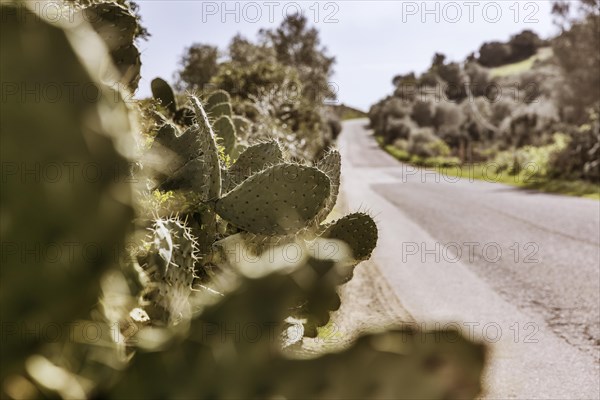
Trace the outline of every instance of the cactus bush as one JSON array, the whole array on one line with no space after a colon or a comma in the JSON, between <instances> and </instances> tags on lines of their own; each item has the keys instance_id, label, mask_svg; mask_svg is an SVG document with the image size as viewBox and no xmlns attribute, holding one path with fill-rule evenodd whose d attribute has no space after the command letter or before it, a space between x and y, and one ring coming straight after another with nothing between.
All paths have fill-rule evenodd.
<instances>
[{"instance_id":1,"label":"cactus bush","mask_svg":"<svg viewBox=\"0 0 600 400\"><path fill-rule=\"evenodd\" d=\"M124 85L133 93L137 88L140 78L141 62L139 50L134 42L135 37L138 27L136 18L127 7L111 2L101 2L91 4L80 11L77 16L78 21L84 20L89 22L93 28L100 36L108 47L112 61L120 73L120 78L116 80Z\"/></svg>"},{"instance_id":2,"label":"cactus bush","mask_svg":"<svg viewBox=\"0 0 600 400\"><path fill-rule=\"evenodd\" d=\"M103 44L90 27L75 24L65 27L47 22L23 3L1 4L1 47L0 68L3 84L62 88L63 95L51 98L44 96L23 98L19 91L7 95L3 103L0 129L3 178L0 206L2 210L2 256L0 305L3 335L0 379L5 399L8 379L13 375L23 373L26 359L41 365L49 365L48 357L67 343L69 336L64 327L78 320L87 320L98 302L102 280L106 273L114 269L125 246L126 234L132 227L133 207L130 162L135 144L133 133L135 128L129 109L115 85L104 84L102 78L119 75L109 65L98 62L105 53ZM43 332L49 327L60 327L61 338L49 344ZM95 95L90 97L86 89L96 89Z\"/></svg>"},{"instance_id":3,"label":"cactus bush","mask_svg":"<svg viewBox=\"0 0 600 400\"><path fill-rule=\"evenodd\" d=\"M282 333L290 316L303 320L297 335L315 336L341 302L336 289L350 278L355 265L369 257L377 242L377 228L370 216L357 212L330 223L324 222L335 204L339 187L340 157L334 150L314 164L291 162L276 141L253 142L251 137L236 134L236 119L226 112L232 108L221 91L208 98L206 105L195 96L189 96L191 118L186 125L172 119L174 98L160 82L153 87L169 115L146 146L134 140L133 114L113 85L101 83L100 77L122 78L120 73L102 70L113 66L99 61L110 57L97 34L85 23L51 25L21 5L2 4L1 73L8 82L53 82L93 84L102 91L94 102L64 98L59 101L28 102L12 97L1 125L3 164L38 163L45 166L57 162L75 163L76 174L93 162L103 173L98 179L69 182L67 174L56 186L40 180L22 180L22 175L11 174L1 195L3 256L1 306L2 326L76 323L93 324L101 332L93 342L82 328L54 343L45 343L43 336L4 335L0 382L3 397L21 398L264 397L366 397L426 398L475 397L479 392L484 349L447 331L440 342L429 333L400 330L363 337L346 351L309 360L292 359L282 352ZM101 251L99 257L61 257L53 261L23 258L23 250L71 242L95 243ZM278 254L290 244L300 249L300 257L292 261L278 255L271 260L269 251ZM133 171L137 186L129 181L132 169L128 162L136 149L146 149ZM265 327L259 338L240 331L228 338L231 327L244 330L250 326ZM239 243L242 249L258 244L251 252L259 258L235 258L242 253L230 245ZM134 245L128 258L124 251L126 238ZM320 252L323 248L338 249L332 253ZM455 380L445 379L450 369Z\"/></svg>"}]
</instances>

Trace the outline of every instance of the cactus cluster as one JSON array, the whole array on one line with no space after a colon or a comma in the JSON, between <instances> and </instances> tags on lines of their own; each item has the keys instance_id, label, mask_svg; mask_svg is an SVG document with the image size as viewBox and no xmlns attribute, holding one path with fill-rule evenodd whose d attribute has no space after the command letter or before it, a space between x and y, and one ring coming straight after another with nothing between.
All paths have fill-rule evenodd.
<instances>
[{"instance_id":1,"label":"cactus cluster","mask_svg":"<svg viewBox=\"0 0 600 400\"><path fill-rule=\"evenodd\" d=\"M60 87L63 95L50 99L44 96L23 98L18 93L7 94L2 104L1 149L3 182L0 203L2 214L2 255L0 309L3 333L0 372L1 398L12 397L19 386L9 386L10 376L23 373L26 360L34 360L38 365L51 365L66 354L77 354L87 340L74 332L77 342L69 341L70 333L66 329L72 322L89 320L96 326L105 326L89 314L98 304L104 276L115 268L119 254L124 252L126 236L132 228L133 209L130 161L135 146L134 133L136 129L128 107L114 85L104 83L106 67L93 62L95 57L106 53L100 39L84 42L80 39L94 33L91 28L75 24L65 27L47 22L33 11L34 3L22 2L11 4L3 2L0 8L1 49L0 68L3 82L31 87ZM50 341L45 333L49 326L59 330L59 339ZM82 89L91 87L98 88L97 97L91 99ZM28 368L28 373L48 371ZM4 336L4 327L12 330ZM72 366L82 365L79 359Z\"/></svg>"},{"instance_id":2,"label":"cactus cluster","mask_svg":"<svg viewBox=\"0 0 600 400\"><path fill-rule=\"evenodd\" d=\"M484 348L465 340L457 331L445 330L424 333L407 329L399 329L364 336L343 352L323 355L309 359L294 359L282 354L276 332L281 327L283 318L298 297L313 295L313 285L319 278L308 271L305 264L289 274L274 273L257 279L244 278L236 290L217 303L204 309L199 318L192 320L187 338L169 342L162 352L138 352L121 380L109 394L115 398L191 398L201 394L208 398L278 398L329 399L333 398L432 399L475 398L481 389L480 382L484 360ZM305 285L297 284L301 278Z\"/></svg>"},{"instance_id":3,"label":"cactus cluster","mask_svg":"<svg viewBox=\"0 0 600 400\"><path fill-rule=\"evenodd\" d=\"M130 161L137 146L133 113L107 76L122 77L99 61L110 57L99 36L84 22L57 25L46 22L22 4L1 3L1 70L3 81L35 84L94 85L102 90L97 99L63 97L57 101L27 101L7 93L1 128L3 167L37 165L55 169L58 162L70 167L58 181L31 177L7 169L0 203L2 214L3 265L0 271L3 338L0 378L1 398L282 398L380 397L429 398L476 397L484 359L482 348L449 332L429 333L394 331L364 337L346 351L309 360L295 360L282 353L280 335L290 314L305 319L306 334L313 335L340 303L335 289L350 278L355 264L369 257L377 241L377 227L368 215L356 212L331 223L324 222L335 203L339 186L339 153L332 151L314 165L291 163L276 141L251 142L247 122L232 115L227 95L220 91L202 101L192 95L189 99L191 119L186 122L170 115L173 129L160 127L146 155L140 159L135 178L151 177L148 185L132 186ZM263 258L264 250L294 243L304 256L295 261ZM225 247L239 242L260 256L258 262L233 260ZM139 196L162 198L170 215L144 210ZM43 334L51 326L74 327L53 341ZM135 243L134 258L125 257L125 240ZM102 172L90 180L86 172L91 164ZM313 249L338 249L335 253L308 252ZM90 242L97 253L83 252ZM173 110L166 94L165 108Z\"/></svg>"},{"instance_id":4,"label":"cactus cluster","mask_svg":"<svg viewBox=\"0 0 600 400\"><path fill-rule=\"evenodd\" d=\"M189 101L194 111L194 123L181 134L176 130L159 129L148 157L167 170L157 171L155 182L157 190L183 193L189 200L188 207L170 210L186 217L198 242L200 258L196 264L197 275L204 276L206 268L213 268L230 243L242 244L259 255L270 247L298 242L313 244L316 239L331 241L331 247L343 241L347 247L340 248L334 258L345 263L344 271L338 271L337 284L345 283L352 275L352 268L369 257L377 242L377 228L370 216L362 213L355 213L328 224L323 223L335 205L339 189L341 161L339 151L331 150L311 166L288 161L278 142L273 140L252 144L238 138L236 126L232 121L230 97L225 91L215 91L203 101L190 94ZM314 336L318 332L313 328L329 321L329 312L339 308L339 298L335 290L327 295L333 300L322 303L328 305L325 310L313 315L309 301L300 301L296 308L308 327L307 334ZM172 103L174 96L163 96L163 102ZM322 265L321 261L312 264Z\"/></svg>"}]
</instances>

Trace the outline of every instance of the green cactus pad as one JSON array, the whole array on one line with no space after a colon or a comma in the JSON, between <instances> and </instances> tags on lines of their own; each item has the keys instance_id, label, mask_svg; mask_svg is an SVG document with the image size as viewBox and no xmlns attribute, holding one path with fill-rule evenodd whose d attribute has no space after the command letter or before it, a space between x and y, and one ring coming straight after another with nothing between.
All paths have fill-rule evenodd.
<instances>
[{"instance_id":1,"label":"green cactus pad","mask_svg":"<svg viewBox=\"0 0 600 400\"><path fill-rule=\"evenodd\" d=\"M167 121L162 125L161 125L157 132L155 139L158 138L158 140L164 140L167 138L177 138L182 135L178 127L172 123L168 121Z\"/></svg>"},{"instance_id":2,"label":"green cactus pad","mask_svg":"<svg viewBox=\"0 0 600 400\"><path fill-rule=\"evenodd\" d=\"M282 354L271 334L253 335L232 333L232 329L246 326L271 327L275 321L282 321L287 315L295 297L303 292L289 275L273 274L264 278L243 280L236 291L226 294L221 301L203 310L200 317L191 321L189 337L170 343L165 351L151 352L138 352L123 377L109 393L109 398L136 398L155 397L158 392L165 398L211 397L216 398L252 398L321 399L344 398L383 399L436 399L477 398L482 388L481 379L486 361L485 346L468 341L457 331L450 330L423 332L406 329L399 329L363 336L338 351L305 359L295 359ZM190 371L195 371L195 379L189 379ZM214 357L213 354L227 354L229 357Z\"/></svg>"},{"instance_id":3,"label":"green cactus pad","mask_svg":"<svg viewBox=\"0 0 600 400\"><path fill-rule=\"evenodd\" d=\"M363 213L354 213L344 217L329 225L321 236L323 238L340 240L348 244L352 252L353 259L359 262L369 258L377 243L378 235L378 230L376 225L372 218L368 215Z\"/></svg>"},{"instance_id":4,"label":"green cactus pad","mask_svg":"<svg viewBox=\"0 0 600 400\"><path fill-rule=\"evenodd\" d=\"M97 33L101 36L108 46L110 52L133 41L137 28L137 22L135 16L131 13L127 7L113 2L105 2L101 3L91 4L82 11L85 17L85 20L89 22Z\"/></svg>"},{"instance_id":5,"label":"green cactus pad","mask_svg":"<svg viewBox=\"0 0 600 400\"><path fill-rule=\"evenodd\" d=\"M132 150L135 146L133 114L112 83L106 80L105 69L101 62L110 58L106 47L87 24L47 22L44 17L31 11L27 2L0 2L0 71L3 89L0 156L2 163L2 193L0 197L2 252L0 310L2 326L40 327L52 325L64 327L77 320L90 320L90 311L97 307L103 279L115 270L116 255L123 253L134 214L130 171ZM69 335L49 336L34 333L3 335L0 362L0 382L3 397L13 397L6 394L7 376L22 373L24 361L32 355L50 346L60 349L51 361L68 358L71 342ZM38 97L23 98L14 92L5 91L5 83L30 88ZM23 178L24 169L57 172L52 178L36 175ZM63 96L44 96L40 90L52 87L61 89ZM24 397L61 397L53 394L29 391ZM84 244L93 245L93 252L77 251ZM4 166L15 166L14 173L4 173ZM88 166L93 166L93 175L87 175ZM28 257L18 249L29 249Z\"/></svg>"},{"instance_id":6,"label":"green cactus pad","mask_svg":"<svg viewBox=\"0 0 600 400\"><path fill-rule=\"evenodd\" d=\"M150 161L147 165L154 164L168 174L175 172L188 162L196 158L200 155L200 149L197 137L197 128L190 127L184 132L178 135L179 129L171 123L167 122L160 127L155 137L154 142L150 150Z\"/></svg>"},{"instance_id":7,"label":"green cactus pad","mask_svg":"<svg viewBox=\"0 0 600 400\"><path fill-rule=\"evenodd\" d=\"M247 139L247 138L249 134L251 123L251 121L244 117L235 115L237 116L232 117L233 122L236 129L236 132L238 136L242 138Z\"/></svg>"},{"instance_id":8,"label":"green cactus pad","mask_svg":"<svg viewBox=\"0 0 600 400\"><path fill-rule=\"evenodd\" d=\"M149 316L155 323L164 324L172 324L181 318L189 315L189 303L188 298L191 292L192 283L195 277L195 264L198 259L198 247L190 229L180 220L173 218L165 220L160 219L156 221L151 231L150 244L150 250L145 258L140 260L140 264L148 276L151 282L142 295L142 303Z\"/></svg>"},{"instance_id":9,"label":"green cactus pad","mask_svg":"<svg viewBox=\"0 0 600 400\"><path fill-rule=\"evenodd\" d=\"M134 42L134 38L137 28L137 22L135 17L127 7L111 2L93 4L82 10L80 17L86 21L89 21L93 28L104 41L109 49L112 60L119 71L121 76L120 82L127 86L132 92L137 89L140 78L141 62L140 53Z\"/></svg>"},{"instance_id":10,"label":"green cactus pad","mask_svg":"<svg viewBox=\"0 0 600 400\"><path fill-rule=\"evenodd\" d=\"M231 103L231 98L228 92L227 92L223 90L217 90L209 95L205 102L206 108L207 110L211 110L214 107L220 104L225 103Z\"/></svg>"},{"instance_id":11,"label":"green cactus pad","mask_svg":"<svg viewBox=\"0 0 600 400\"><path fill-rule=\"evenodd\" d=\"M216 136L219 140L220 144L224 147L225 153L230 157L236 145L237 141L236 133L234 125L230 117L226 116L220 116L213 124L213 129Z\"/></svg>"},{"instance_id":12,"label":"green cactus pad","mask_svg":"<svg viewBox=\"0 0 600 400\"><path fill-rule=\"evenodd\" d=\"M197 128L197 136L200 149L200 158L204 165L205 176L206 178L205 185L207 188L205 195L205 200L213 200L219 198L221 194L221 169L217 147L214 134L206 113L198 98L194 96L190 96L190 101L196 114Z\"/></svg>"},{"instance_id":13,"label":"green cactus pad","mask_svg":"<svg viewBox=\"0 0 600 400\"><path fill-rule=\"evenodd\" d=\"M278 235L290 234L307 227L322 208L330 193L330 182L326 175L317 169L312 167L290 164L280 164L269 168L254 175L243 182L216 203L216 211L223 218L239 228L255 234Z\"/></svg>"},{"instance_id":14,"label":"green cactus pad","mask_svg":"<svg viewBox=\"0 0 600 400\"><path fill-rule=\"evenodd\" d=\"M222 116L226 116L231 117L233 113L232 108L230 103L220 103L211 108L210 108L208 113L213 119L217 119Z\"/></svg>"},{"instance_id":15,"label":"green cactus pad","mask_svg":"<svg viewBox=\"0 0 600 400\"><path fill-rule=\"evenodd\" d=\"M177 111L177 106L173 90L169 84L164 80L160 78L155 78L151 83L151 88L152 94L154 98L160 100L162 106L169 111L173 117Z\"/></svg>"},{"instance_id":16,"label":"green cactus pad","mask_svg":"<svg viewBox=\"0 0 600 400\"><path fill-rule=\"evenodd\" d=\"M265 169L266 167L278 164L283 161L283 153L277 141L270 141L253 145L249 147L239 155L236 161L229 170L229 185L225 187L225 192L229 191L253 174Z\"/></svg>"},{"instance_id":17,"label":"green cactus pad","mask_svg":"<svg viewBox=\"0 0 600 400\"><path fill-rule=\"evenodd\" d=\"M323 158L317 162L316 166L329 177L331 184L331 193L322 211L318 215L316 219L317 223L322 222L327 217L334 207L336 203L339 191L341 167L341 158L340 153L336 150L330 150Z\"/></svg>"}]
</instances>

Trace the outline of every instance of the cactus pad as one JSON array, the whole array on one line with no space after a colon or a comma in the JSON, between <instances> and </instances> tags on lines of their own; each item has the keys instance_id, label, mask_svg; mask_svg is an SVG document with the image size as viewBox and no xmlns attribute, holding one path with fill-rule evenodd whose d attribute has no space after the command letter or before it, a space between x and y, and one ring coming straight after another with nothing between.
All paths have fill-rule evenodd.
<instances>
[{"instance_id":1,"label":"cactus pad","mask_svg":"<svg viewBox=\"0 0 600 400\"><path fill-rule=\"evenodd\" d=\"M209 95L206 100L205 104L207 109L210 110L219 104L225 103L229 103L231 102L231 98L229 94L229 93L223 90L217 90Z\"/></svg>"},{"instance_id":2,"label":"cactus pad","mask_svg":"<svg viewBox=\"0 0 600 400\"><path fill-rule=\"evenodd\" d=\"M230 117L226 116L220 116L213 124L213 129L216 136L219 140L220 144L224 147L225 153L230 157L236 145L237 140L235 128L233 123Z\"/></svg>"},{"instance_id":3,"label":"cactus pad","mask_svg":"<svg viewBox=\"0 0 600 400\"><path fill-rule=\"evenodd\" d=\"M197 128L190 127L183 133L178 135L179 131L177 127L170 122L166 122L159 129L155 137L154 142L150 150L147 165L156 169L159 173L164 174L166 178L181 168L187 163L200 155L200 150L197 138Z\"/></svg>"},{"instance_id":4,"label":"cactus pad","mask_svg":"<svg viewBox=\"0 0 600 400\"><path fill-rule=\"evenodd\" d=\"M368 215L363 213L355 213L346 216L329 225L321 237L326 238L340 240L348 244L353 253L352 258L358 262L365 260L369 258L376 245L378 237L378 230L376 225L372 218Z\"/></svg>"},{"instance_id":5,"label":"cactus pad","mask_svg":"<svg viewBox=\"0 0 600 400\"><path fill-rule=\"evenodd\" d=\"M225 191L229 191L253 174L262 170L269 166L280 164L283 160L283 153L277 141L270 141L253 145L249 147L239 155L236 161L231 167L228 172L229 178L229 185L225 187Z\"/></svg>"},{"instance_id":6,"label":"cactus pad","mask_svg":"<svg viewBox=\"0 0 600 400\"><path fill-rule=\"evenodd\" d=\"M220 103L209 109L209 114L213 119L217 119L222 116L226 116L230 117L233 115L232 108L230 103Z\"/></svg>"},{"instance_id":7,"label":"cactus pad","mask_svg":"<svg viewBox=\"0 0 600 400\"><path fill-rule=\"evenodd\" d=\"M188 227L181 221L177 219L169 219L167 220L157 220L154 225L150 240L150 251L141 264L152 283L148 285L146 292L142 296L143 306L152 320L165 324L173 324L190 312L188 299L195 276L194 265L198 259L197 255L198 251L196 241Z\"/></svg>"},{"instance_id":8,"label":"cactus pad","mask_svg":"<svg viewBox=\"0 0 600 400\"><path fill-rule=\"evenodd\" d=\"M171 87L167 82L160 78L154 78L151 83L151 90L154 98L160 100L162 106L169 111L171 115L175 115L177 111L177 106L175 98L173 91Z\"/></svg>"},{"instance_id":9,"label":"cactus pad","mask_svg":"<svg viewBox=\"0 0 600 400\"><path fill-rule=\"evenodd\" d=\"M341 158L340 153L336 150L330 150L322 159L317 162L317 168L323 172L329 177L331 184L331 192L329 197L326 202L325 206L317 216L316 220L319 224L327 217L334 207L336 203L339 191L341 167Z\"/></svg>"},{"instance_id":10,"label":"cactus pad","mask_svg":"<svg viewBox=\"0 0 600 400\"><path fill-rule=\"evenodd\" d=\"M232 118L236 131L237 134L240 138L247 139L250 132L250 129L251 123L247 118L240 116L233 116Z\"/></svg>"},{"instance_id":11,"label":"cactus pad","mask_svg":"<svg viewBox=\"0 0 600 400\"><path fill-rule=\"evenodd\" d=\"M121 74L121 78L120 82L126 85L132 92L136 90L140 79L140 72L141 68L140 53L134 43L134 39L137 28L137 22L135 17L127 7L111 2L93 4L82 10L82 18L90 22L93 28L105 42L109 50L113 62Z\"/></svg>"},{"instance_id":12,"label":"cactus pad","mask_svg":"<svg viewBox=\"0 0 600 400\"><path fill-rule=\"evenodd\" d=\"M269 168L254 175L243 182L216 203L216 211L223 218L239 228L255 234L281 235L294 233L308 226L322 208L330 193L330 182L326 175L316 168L291 164L280 164Z\"/></svg>"},{"instance_id":13,"label":"cactus pad","mask_svg":"<svg viewBox=\"0 0 600 400\"><path fill-rule=\"evenodd\" d=\"M198 124L195 127L197 134L198 141L200 149L200 158L204 167L205 185L207 189L203 195L206 200L213 200L219 198L221 194L221 169L218 152L213 131L207 115L200 101L194 96L190 96L190 101L196 114L196 120Z\"/></svg>"}]
</instances>

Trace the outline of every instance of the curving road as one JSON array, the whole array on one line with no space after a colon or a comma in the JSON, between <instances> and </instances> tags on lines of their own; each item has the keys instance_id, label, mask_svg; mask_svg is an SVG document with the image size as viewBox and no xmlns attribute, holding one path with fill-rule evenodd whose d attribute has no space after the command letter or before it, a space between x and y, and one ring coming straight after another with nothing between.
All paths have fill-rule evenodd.
<instances>
[{"instance_id":1,"label":"curving road","mask_svg":"<svg viewBox=\"0 0 600 400\"><path fill-rule=\"evenodd\" d=\"M375 216L381 231L379 245L373 257L398 298L413 317L429 328L435 328L437 323L454 323L466 334L489 344L491 351L486 379L488 388L485 398L552 399L600 399L600 201L538 193L495 183L453 178L399 163L378 147L363 119L345 122L339 142L344 164L342 171L342 191L350 209L367 209Z\"/></svg>"}]
</instances>

